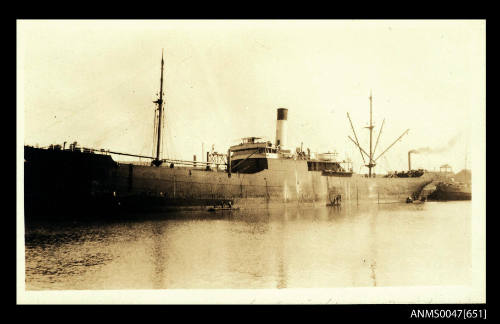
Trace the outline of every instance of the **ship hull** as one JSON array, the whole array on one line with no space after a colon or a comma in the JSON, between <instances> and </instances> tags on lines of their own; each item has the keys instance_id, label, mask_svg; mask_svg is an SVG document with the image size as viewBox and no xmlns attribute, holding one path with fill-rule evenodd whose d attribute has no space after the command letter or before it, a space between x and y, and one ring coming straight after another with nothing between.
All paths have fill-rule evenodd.
<instances>
[{"instance_id":1,"label":"ship hull","mask_svg":"<svg viewBox=\"0 0 500 324\"><path fill-rule=\"evenodd\" d=\"M449 183L441 183L436 186L436 190L431 193L428 197L430 200L443 201L466 200L471 200L471 192L470 187L464 187L456 185L453 185Z\"/></svg>"},{"instance_id":2,"label":"ship hull","mask_svg":"<svg viewBox=\"0 0 500 324\"><path fill-rule=\"evenodd\" d=\"M235 207L249 208L304 204L328 204L333 197L340 195L343 202L373 203L402 202L409 196L417 194L431 179L425 176L417 178L368 178L358 175L349 177L326 175L320 171L309 171L305 160L282 159L267 159L267 169L254 173L230 173L220 170L209 170L197 168L141 165L115 163L109 156L93 154L66 152L51 152L47 150L30 148L25 156L25 214L34 217L58 216L63 218L75 214L98 215L111 215L122 212L135 211L163 211L181 209L201 209L211 206L229 202Z\"/></svg>"},{"instance_id":3,"label":"ship hull","mask_svg":"<svg viewBox=\"0 0 500 324\"><path fill-rule=\"evenodd\" d=\"M429 197L430 200L443 201L467 200L471 200L471 193L465 192L437 192L430 196Z\"/></svg>"},{"instance_id":4,"label":"ship hull","mask_svg":"<svg viewBox=\"0 0 500 324\"><path fill-rule=\"evenodd\" d=\"M424 177L420 178L368 178L355 175L351 177L331 176L325 176L319 171L308 171L305 161L286 160L282 161L268 161L270 168L254 174L234 173L229 176L226 172L208 171L190 168L153 168L148 166L120 165L112 177L116 192L121 196L147 196L164 197L165 201L180 201L191 200L195 201L231 199L240 204L249 198L259 198L265 201L274 202L326 202L332 194L340 194L344 200L373 201L402 201L410 195L421 190L428 180Z\"/></svg>"}]
</instances>

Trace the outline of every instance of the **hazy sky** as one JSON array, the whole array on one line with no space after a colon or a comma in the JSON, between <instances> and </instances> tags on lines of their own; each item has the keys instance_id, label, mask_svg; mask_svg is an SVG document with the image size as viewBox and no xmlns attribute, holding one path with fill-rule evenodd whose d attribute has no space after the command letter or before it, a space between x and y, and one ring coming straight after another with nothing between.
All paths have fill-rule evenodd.
<instances>
[{"instance_id":1,"label":"hazy sky","mask_svg":"<svg viewBox=\"0 0 500 324\"><path fill-rule=\"evenodd\" d=\"M289 108L288 141L293 148L303 144L314 152L338 151L341 158L348 156L354 161L356 173L360 171L361 160L359 152L346 136L352 135L346 113L350 113L361 143L368 150L368 131L363 128L369 121L369 92L373 91L374 144L383 119L387 120L376 152L380 153L408 128L410 132L378 161L376 172L407 169L407 151L426 147L426 153L413 156L412 167L432 170L447 162L456 172L464 167L467 153L470 165L474 115L485 113L485 21L479 21L223 21L135 21L18 21L18 110L24 118L24 144L43 146L58 143L77 141L83 146L148 155L152 152L154 101L159 90L160 64L162 47L165 57L166 130L164 157L190 159L195 153L200 161L203 142L206 150L214 143L216 151L222 152L245 136L262 136L274 142L277 107Z\"/></svg>"}]
</instances>

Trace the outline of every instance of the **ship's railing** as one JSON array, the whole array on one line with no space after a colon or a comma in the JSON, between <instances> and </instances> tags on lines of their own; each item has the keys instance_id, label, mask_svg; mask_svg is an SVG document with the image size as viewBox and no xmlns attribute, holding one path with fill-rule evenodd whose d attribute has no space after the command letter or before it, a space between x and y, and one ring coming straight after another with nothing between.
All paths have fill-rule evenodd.
<instances>
[{"instance_id":1,"label":"ship's railing","mask_svg":"<svg viewBox=\"0 0 500 324\"><path fill-rule=\"evenodd\" d=\"M169 164L170 166L174 165L183 165L197 167L203 167L214 168L217 170L224 170L227 168L227 164L223 163L206 162L202 161L191 161L187 160L169 159L162 159L163 163Z\"/></svg>"},{"instance_id":2,"label":"ship's railing","mask_svg":"<svg viewBox=\"0 0 500 324\"><path fill-rule=\"evenodd\" d=\"M112 151L104 149L95 149L83 147L78 147L75 142L68 148L62 148L61 145L52 145L45 147L46 149L78 152L107 155L116 155L132 157L148 159L154 160L156 158L149 156ZM227 170L227 163L218 163L211 161L207 162L201 161L196 161L173 159L162 159L162 162L167 164L171 166L180 165L196 167L200 167L211 170L213 168L216 170ZM138 163L142 165L148 164L143 162Z\"/></svg>"},{"instance_id":3,"label":"ship's railing","mask_svg":"<svg viewBox=\"0 0 500 324\"><path fill-rule=\"evenodd\" d=\"M226 170L228 166L224 163L218 163L199 161L182 160L176 159L162 159L162 164L164 167L168 167L183 166L192 167L196 168L197 167L208 170L213 170L213 169L217 171L221 170ZM150 163L144 162L134 162L140 165L150 165ZM154 158L148 157L150 160ZM111 152L111 154L117 154L112 152ZM127 163L126 161L121 163Z\"/></svg>"}]
</instances>

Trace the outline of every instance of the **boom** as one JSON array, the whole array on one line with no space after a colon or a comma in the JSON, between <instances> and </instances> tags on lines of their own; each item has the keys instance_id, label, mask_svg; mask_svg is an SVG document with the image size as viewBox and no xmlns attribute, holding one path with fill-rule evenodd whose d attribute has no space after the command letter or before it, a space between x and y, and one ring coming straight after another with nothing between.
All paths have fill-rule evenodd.
<instances>
[{"instance_id":1,"label":"boom","mask_svg":"<svg viewBox=\"0 0 500 324\"><path fill-rule=\"evenodd\" d=\"M355 131L351 120L348 112L347 115L347 116L349 120L350 124L354 134L356 141L352 140L353 139L349 137L355 144L360 150L360 153L362 157L363 161L364 164L365 162L365 160L362 152L362 148L360 147L358 139ZM365 153L366 155L366 152Z\"/></svg>"},{"instance_id":2,"label":"boom","mask_svg":"<svg viewBox=\"0 0 500 324\"><path fill-rule=\"evenodd\" d=\"M354 141L349 135L348 137L359 149L362 154L361 154L363 157L363 152L369 159L369 154L364 151L359 144Z\"/></svg>"},{"instance_id":3,"label":"boom","mask_svg":"<svg viewBox=\"0 0 500 324\"><path fill-rule=\"evenodd\" d=\"M409 129L407 129L401 136L397 139L385 150L375 159L375 161L377 160L386 152L398 141L405 135L409 132Z\"/></svg>"},{"instance_id":4,"label":"boom","mask_svg":"<svg viewBox=\"0 0 500 324\"><path fill-rule=\"evenodd\" d=\"M373 153L374 155L379 142L379 139L381 135L385 121L385 119L384 119L380 130L377 139L374 150L373 149Z\"/></svg>"}]
</instances>

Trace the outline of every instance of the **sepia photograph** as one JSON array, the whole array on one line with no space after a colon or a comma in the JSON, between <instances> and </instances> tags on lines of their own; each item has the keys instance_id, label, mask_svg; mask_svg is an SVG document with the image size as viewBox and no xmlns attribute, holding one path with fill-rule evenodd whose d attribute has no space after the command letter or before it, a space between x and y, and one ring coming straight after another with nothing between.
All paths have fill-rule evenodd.
<instances>
[{"instance_id":1,"label":"sepia photograph","mask_svg":"<svg viewBox=\"0 0 500 324\"><path fill-rule=\"evenodd\" d=\"M469 304L486 303L486 20L232 20L17 20L17 303L22 304Z\"/></svg>"}]
</instances>

